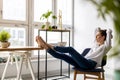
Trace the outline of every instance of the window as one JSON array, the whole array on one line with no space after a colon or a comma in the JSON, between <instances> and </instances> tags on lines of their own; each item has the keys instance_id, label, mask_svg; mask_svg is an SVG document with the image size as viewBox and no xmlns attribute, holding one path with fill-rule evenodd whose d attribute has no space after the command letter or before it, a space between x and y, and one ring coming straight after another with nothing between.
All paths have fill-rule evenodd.
<instances>
[{"instance_id":1,"label":"window","mask_svg":"<svg viewBox=\"0 0 120 80\"><path fill-rule=\"evenodd\" d=\"M58 5L57 6L58 10L57 8L57 12L59 15L59 10L63 11L62 12L62 14L63 24L72 25L72 0L58 0L57 3Z\"/></svg>"},{"instance_id":2,"label":"window","mask_svg":"<svg viewBox=\"0 0 120 80\"><path fill-rule=\"evenodd\" d=\"M21 46L25 46L26 45L25 41L26 43L25 39L26 41L25 30L26 29L22 28L10 27L10 28L6 26L0 26L0 32L1 30L5 30L9 32L10 32L11 36L10 40L9 40L12 46L19 46L17 45Z\"/></svg>"},{"instance_id":3,"label":"window","mask_svg":"<svg viewBox=\"0 0 120 80\"><path fill-rule=\"evenodd\" d=\"M35 0L34 5L34 27L33 25L34 29L34 37L35 38L36 35L38 35L38 29L40 28L41 24L36 22L43 22L41 21L40 20L40 16L44 13L48 11L46 10L50 10L54 9L53 12L57 12L56 14L58 19L59 14L59 10L63 11L62 12L62 20L64 25L62 26L65 27L71 27L72 25L72 0L59 0L55 1L54 5L52 1L53 0L47 0L47 2L46 4L46 0L42 1L44 0ZM48 33L48 40L49 38L48 43L55 43L60 41L60 34L58 33ZM45 34L43 31L41 34L43 38L44 40L45 38ZM65 39L67 34L66 33L63 37L65 41L67 39ZM35 39L34 41L34 45L37 45L35 41ZM53 23L55 22L52 22L52 20L49 21ZM57 18L57 22L58 24L58 20ZM37 55L36 51L35 54L36 55ZM53 8L56 7L58 8ZM54 39L53 37L54 35ZM51 6L52 5L54 6ZM43 54L44 56L44 53Z\"/></svg>"},{"instance_id":4,"label":"window","mask_svg":"<svg viewBox=\"0 0 120 80\"><path fill-rule=\"evenodd\" d=\"M0 13L1 11L0 17L1 15L0 20L0 30L6 30L10 32L11 36L10 40L11 46L23 46L27 45L26 40L27 40L26 37L27 29L28 25L27 27L28 24L26 24L27 20L27 14L28 16L27 12L26 7L27 9L27 2L28 4L27 0L0 0L0 6L1 4L0 9Z\"/></svg>"},{"instance_id":5,"label":"window","mask_svg":"<svg viewBox=\"0 0 120 80\"><path fill-rule=\"evenodd\" d=\"M41 15L49 10L51 11L52 9L52 0L34 0L34 21L36 22L40 22L40 17Z\"/></svg>"},{"instance_id":6,"label":"window","mask_svg":"<svg viewBox=\"0 0 120 80\"><path fill-rule=\"evenodd\" d=\"M25 31L26 32L25 28L21 28L23 27L19 28L12 26L0 26L0 31L3 30L4 30L8 31L11 35L11 37L9 41L11 46L25 46L26 44L26 36L25 33L26 35ZM9 54L6 53L8 52L0 52L0 57L5 57L9 55ZM18 36L19 35L21 36Z\"/></svg>"},{"instance_id":7,"label":"window","mask_svg":"<svg viewBox=\"0 0 120 80\"><path fill-rule=\"evenodd\" d=\"M38 29L42 28L40 27L42 26L40 25L45 23L45 21L40 21L40 17L41 15L49 10L56 14L58 16L59 13L56 11L59 11L59 8L62 12L62 17L64 26L67 25L73 26L72 25L72 4L72 0L0 0L0 30L4 30L2 29L8 30L11 34L12 35L10 41L11 42L11 46L21 46L28 45L26 46L33 45L37 46L35 39L36 35L38 35ZM59 41L60 36L59 35L58 37L59 33L54 34L49 33L49 42L51 43L55 41ZM51 22L51 24L55 23L52 19L52 18L48 20ZM55 39L52 38L53 34L54 35ZM36 54L36 53L37 52L33 53ZM42 34L44 34L43 32ZM56 21L57 23L57 20Z\"/></svg>"},{"instance_id":8,"label":"window","mask_svg":"<svg viewBox=\"0 0 120 80\"><path fill-rule=\"evenodd\" d=\"M26 19L26 0L3 0L3 8L2 12L3 10L2 14L3 12L2 19L11 20L18 20L25 21Z\"/></svg>"}]
</instances>

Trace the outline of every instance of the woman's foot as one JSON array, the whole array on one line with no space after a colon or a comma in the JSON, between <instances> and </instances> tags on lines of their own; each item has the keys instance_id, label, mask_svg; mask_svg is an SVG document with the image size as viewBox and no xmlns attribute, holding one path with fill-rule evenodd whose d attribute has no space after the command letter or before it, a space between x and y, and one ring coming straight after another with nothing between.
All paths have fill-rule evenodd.
<instances>
[{"instance_id":1,"label":"woman's foot","mask_svg":"<svg viewBox=\"0 0 120 80\"><path fill-rule=\"evenodd\" d=\"M39 35L38 37L37 35L36 40L38 44L39 45L43 47L45 49L51 49L49 48L53 49L53 47L45 42Z\"/></svg>"},{"instance_id":2,"label":"woman's foot","mask_svg":"<svg viewBox=\"0 0 120 80\"><path fill-rule=\"evenodd\" d=\"M38 45L39 48L40 46L43 50L44 48L41 44L41 42L38 38L38 36L36 36L36 41Z\"/></svg>"}]
</instances>

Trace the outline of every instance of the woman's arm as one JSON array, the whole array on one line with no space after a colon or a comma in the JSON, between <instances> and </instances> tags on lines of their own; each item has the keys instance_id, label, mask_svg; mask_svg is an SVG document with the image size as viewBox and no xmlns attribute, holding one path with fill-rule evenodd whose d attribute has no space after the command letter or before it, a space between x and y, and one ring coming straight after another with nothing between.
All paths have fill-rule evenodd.
<instances>
[{"instance_id":1,"label":"woman's arm","mask_svg":"<svg viewBox=\"0 0 120 80\"><path fill-rule=\"evenodd\" d=\"M106 42L106 46L107 48L111 48L111 44L112 34L112 30L111 29L107 29L107 33Z\"/></svg>"}]
</instances>

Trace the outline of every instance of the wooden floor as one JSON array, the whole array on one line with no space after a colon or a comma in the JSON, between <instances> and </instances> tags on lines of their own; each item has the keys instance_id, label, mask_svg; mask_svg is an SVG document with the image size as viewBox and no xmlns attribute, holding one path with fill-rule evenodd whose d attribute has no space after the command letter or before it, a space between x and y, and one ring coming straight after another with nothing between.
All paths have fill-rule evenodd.
<instances>
[{"instance_id":1,"label":"wooden floor","mask_svg":"<svg viewBox=\"0 0 120 80\"><path fill-rule=\"evenodd\" d=\"M111 63L113 63L111 59L111 61L109 60L107 64L108 65L104 67L105 71L105 80L116 80L113 78L114 74L114 65ZM73 71L71 71L70 78L58 79L55 80L73 80ZM78 75L77 78L77 80L83 80L83 75ZM26 78L20 79L23 80L32 80L30 75L30 77L29 78L29 76ZM51 77L53 78L49 78L46 80L54 80L56 77ZM14 78L10 78L8 79L4 79L7 80L17 80ZM42 79L40 80L44 80L46 79ZM38 80L37 78L36 80ZM65 74L66 74L66 73L65 72ZM57 77L57 78L58 78L59 77Z\"/></svg>"},{"instance_id":2,"label":"wooden floor","mask_svg":"<svg viewBox=\"0 0 120 80\"><path fill-rule=\"evenodd\" d=\"M48 78L47 80L73 80L73 72L71 72L70 77L71 78L67 78L57 79L55 78L61 78L59 76ZM108 74L105 74L105 80L114 80L112 76ZM77 80L83 80L83 76L82 75L78 75L77 78ZM17 80L14 78L10 78L8 79L4 79L7 80ZM31 77L26 79L20 79L23 80L32 80ZM39 79L41 80L45 80L46 79ZM37 78L36 80L38 80Z\"/></svg>"}]
</instances>

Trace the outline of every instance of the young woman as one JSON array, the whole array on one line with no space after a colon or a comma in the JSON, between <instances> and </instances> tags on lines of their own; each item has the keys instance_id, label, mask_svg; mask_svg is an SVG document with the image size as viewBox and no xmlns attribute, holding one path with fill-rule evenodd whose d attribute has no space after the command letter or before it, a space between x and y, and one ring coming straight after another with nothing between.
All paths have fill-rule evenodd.
<instances>
[{"instance_id":1,"label":"young woman","mask_svg":"<svg viewBox=\"0 0 120 80\"><path fill-rule=\"evenodd\" d=\"M94 42L95 46L91 48L91 49L86 56L83 56L72 47L67 47L53 46L49 44L48 44L39 36L36 37L36 41L38 44L38 46L42 48L47 50L48 53L52 55L52 56L56 58L61 59L74 66L75 67L83 69L93 69L93 68L101 66L101 62L104 55L109 51L111 47L112 31L110 29L106 30L103 30L99 28L97 28L95 35L96 35L95 44ZM69 53L67 54L66 54L64 53ZM70 54L71 55L67 55L69 54Z\"/></svg>"}]
</instances>

